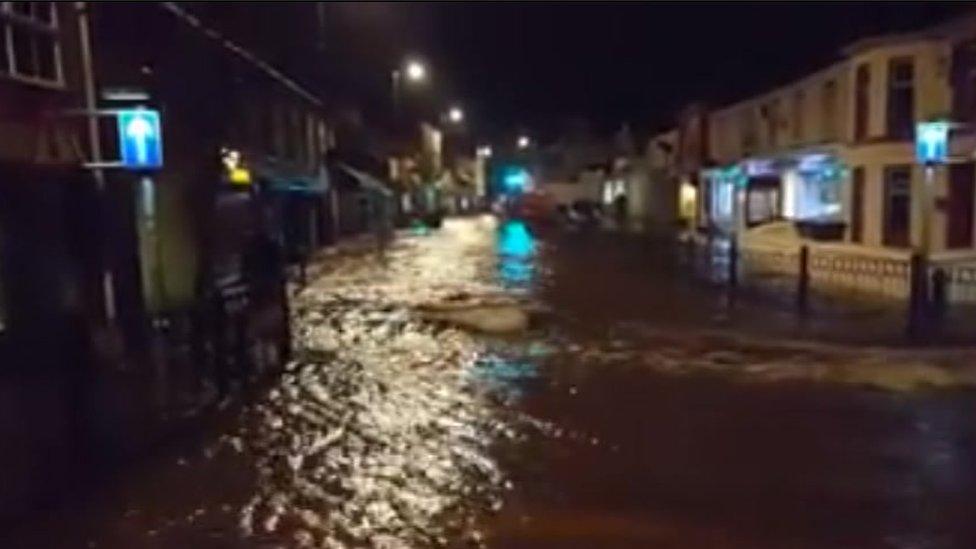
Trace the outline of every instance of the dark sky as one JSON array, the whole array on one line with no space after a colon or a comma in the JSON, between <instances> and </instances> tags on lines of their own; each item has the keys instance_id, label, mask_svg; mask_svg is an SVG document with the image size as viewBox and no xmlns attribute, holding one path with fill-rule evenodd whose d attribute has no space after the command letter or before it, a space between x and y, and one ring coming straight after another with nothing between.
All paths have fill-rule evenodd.
<instances>
[{"instance_id":1,"label":"dark sky","mask_svg":"<svg viewBox=\"0 0 976 549\"><path fill-rule=\"evenodd\" d=\"M410 94L415 107L433 111L457 99L471 115L473 133L506 140L521 128L539 136L550 137L568 116L585 116L598 128L611 129L626 121L639 130L661 129L670 126L675 110L695 98L718 104L745 97L829 63L837 57L839 48L855 39L872 34L916 29L973 8L963 3L916 2L716 3L693 2L671 3L454 2L432 3L385 2L371 3L326 2L324 12L326 49L321 60L309 56L309 62L325 62L334 76L328 95L354 97L364 104L368 115L378 113L389 103L389 70L407 53L421 54L429 61L434 77L428 88Z\"/></svg>"}]
</instances>

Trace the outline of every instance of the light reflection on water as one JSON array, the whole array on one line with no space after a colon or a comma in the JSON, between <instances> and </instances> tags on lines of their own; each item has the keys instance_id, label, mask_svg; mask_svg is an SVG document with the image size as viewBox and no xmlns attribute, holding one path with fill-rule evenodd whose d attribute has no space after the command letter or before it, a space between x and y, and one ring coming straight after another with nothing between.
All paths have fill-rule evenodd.
<instances>
[{"instance_id":1,"label":"light reflection on water","mask_svg":"<svg viewBox=\"0 0 976 549\"><path fill-rule=\"evenodd\" d=\"M496 248L499 258L498 274L502 284L505 288L520 289L528 289L534 281L536 269L535 263L536 241L526 224L522 221L513 219L503 223L498 230Z\"/></svg>"},{"instance_id":2,"label":"light reflection on water","mask_svg":"<svg viewBox=\"0 0 976 549\"><path fill-rule=\"evenodd\" d=\"M537 366L532 360L514 357L507 357L495 354L487 354L477 361L471 371L472 378L490 390L507 403L512 403L524 397L526 383L536 379L539 375Z\"/></svg>"},{"instance_id":3,"label":"light reflection on water","mask_svg":"<svg viewBox=\"0 0 976 549\"><path fill-rule=\"evenodd\" d=\"M493 224L446 226L442 233L405 241L388 253L388 263L370 257L344 259L337 269L318 278L295 302L296 362L265 400L253 407L235 443L245 445L257 462L258 489L238 515L242 533L257 540L320 547L405 547L484 544L477 517L500 510L507 490L513 488L489 450L495 442L520 438L525 430L539 425L496 402L519 397L519 382L534 375L531 364L505 361L489 353L484 342L460 330L430 325L412 313L414 305L459 294L475 296L498 290L492 268L491 239L496 237L502 261L528 262L536 246L525 225L506 224L496 233ZM522 270L516 279L531 280L531 270Z\"/></svg>"}]
</instances>

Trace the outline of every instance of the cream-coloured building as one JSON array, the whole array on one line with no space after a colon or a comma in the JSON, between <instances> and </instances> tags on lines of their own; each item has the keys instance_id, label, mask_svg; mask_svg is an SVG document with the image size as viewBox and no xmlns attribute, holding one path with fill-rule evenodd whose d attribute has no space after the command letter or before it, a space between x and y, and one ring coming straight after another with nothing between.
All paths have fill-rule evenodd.
<instances>
[{"instance_id":1,"label":"cream-coloured building","mask_svg":"<svg viewBox=\"0 0 976 549\"><path fill-rule=\"evenodd\" d=\"M976 111L976 17L968 17L916 33L865 38L846 48L840 61L783 86L707 113L707 155L714 167L702 170L696 195L712 228L737 233L773 220L793 220L813 233L872 248L928 249L934 252L973 249L976 202L974 163L976 143L972 124ZM950 123L948 163L928 168L920 164L915 155L915 130L917 122L943 120Z\"/></svg>"}]
</instances>

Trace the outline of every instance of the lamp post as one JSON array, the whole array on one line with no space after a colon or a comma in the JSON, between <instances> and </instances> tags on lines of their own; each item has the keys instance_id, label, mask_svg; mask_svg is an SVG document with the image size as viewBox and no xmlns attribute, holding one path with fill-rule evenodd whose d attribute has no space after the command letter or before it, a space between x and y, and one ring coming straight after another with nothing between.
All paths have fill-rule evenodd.
<instances>
[{"instance_id":1,"label":"lamp post","mask_svg":"<svg viewBox=\"0 0 976 549\"><path fill-rule=\"evenodd\" d=\"M931 226L934 206L933 201L936 167L948 161L948 136L950 122L942 120L921 122L916 125L915 145L917 161L923 166L924 179L919 190L920 210L920 222L919 241L912 259L911 272L912 282L911 286L909 332L918 336L920 326L924 325L924 318L929 307L929 291L928 268L931 249Z\"/></svg>"},{"instance_id":2,"label":"lamp post","mask_svg":"<svg viewBox=\"0 0 976 549\"><path fill-rule=\"evenodd\" d=\"M520 135L517 140L517 147L523 150L528 148L531 142L529 137L526 135Z\"/></svg>"}]
</instances>

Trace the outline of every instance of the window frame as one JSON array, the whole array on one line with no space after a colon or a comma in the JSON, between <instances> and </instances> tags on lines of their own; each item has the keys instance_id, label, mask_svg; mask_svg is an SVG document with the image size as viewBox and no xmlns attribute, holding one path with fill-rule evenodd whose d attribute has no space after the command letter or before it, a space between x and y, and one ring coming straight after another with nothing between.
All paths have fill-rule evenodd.
<instances>
[{"instance_id":1,"label":"window frame","mask_svg":"<svg viewBox=\"0 0 976 549\"><path fill-rule=\"evenodd\" d=\"M9 80L52 89L65 89L65 83L58 2L31 2L33 9L42 4L47 4L50 10L50 23L45 22L34 16L26 16L14 11L14 2L4 0L0 5L0 40L4 40L7 58L5 70L0 70L0 79ZM50 78L34 74L27 74L18 69L17 57L14 45L14 29L26 31L31 38L34 45L39 37L51 41L53 60L54 77Z\"/></svg>"},{"instance_id":2,"label":"window frame","mask_svg":"<svg viewBox=\"0 0 976 549\"><path fill-rule=\"evenodd\" d=\"M915 92L916 74L916 64L913 56L898 56L888 59L888 70L886 90L886 113L885 125L886 134L889 138L906 139L912 139L915 124L916 96ZM899 93L907 93L910 99L909 110L907 114L907 122L904 128L894 126L896 119L893 98ZM910 68L910 79L900 80L895 78L895 68L900 65Z\"/></svg>"},{"instance_id":3,"label":"window frame","mask_svg":"<svg viewBox=\"0 0 976 549\"><path fill-rule=\"evenodd\" d=\"M854 119L853 136L855 142L860 142L866 140L870 132L870 102L871 68L868 63L861 63L855 68L854 89Z\"/></svg>"}]
</instances>

